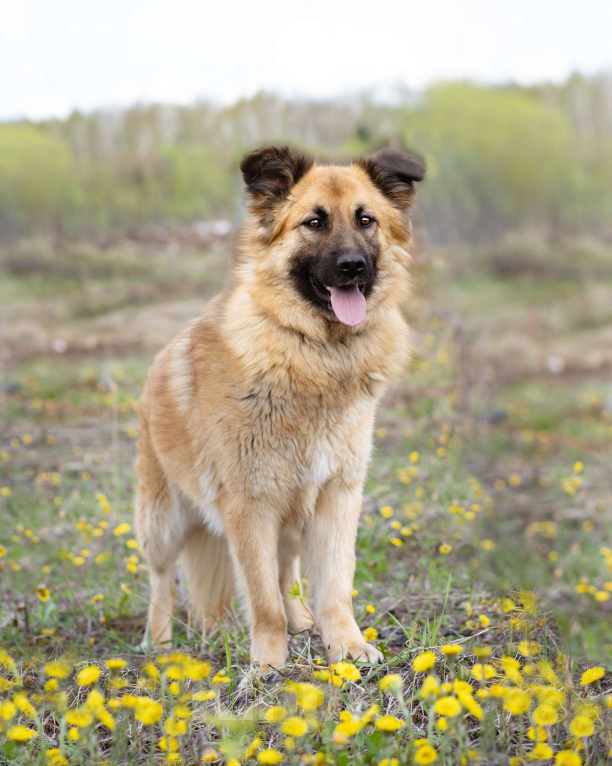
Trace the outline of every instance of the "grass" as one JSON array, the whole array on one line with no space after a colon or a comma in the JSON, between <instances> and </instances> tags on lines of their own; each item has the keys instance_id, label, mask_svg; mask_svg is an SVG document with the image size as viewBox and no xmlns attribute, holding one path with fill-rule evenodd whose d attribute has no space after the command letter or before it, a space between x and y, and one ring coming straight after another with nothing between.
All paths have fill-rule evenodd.
<instances>
[{"instance_id":1,"label":"grass","mask_svg":"<svg viewBox=\"0 0 612 766\"><path fill-rule=\"evenodd\" d=\"M606 764L612 747L612 643L609 634L612 600L611 484L608 450L612 427L606 404L610 388L609 368L589 366L581 322L563 316L563 305L584 306L593 286L530 282L521 295L514 282L482 277L451 282L434 272L414 314L417 359L381 409L358 543L354 606L359 625L384 654L384 664L374 668L344 663L330 670L317 632L290 638L291 662L278 676L260 682L249 673L247 628L237 606L216 634L205 641L190 627L185 590L180 583L173 650L164 656L149 654L140 647L148 598L147 573L131 531L138 394L153 351L167 340L192 304L170 301L161 270L134 323L115 324L114 342L55 354L33 341L14 349L15 362L5 382L0 477L0 762L23 764L275 763L304 764L482 763ZM30 306L44 300L49 333L78 339L87 320L65 308L66 297L25 274L0 282L28 300L8 302L16 322L26 321ZM542 344L549 353L562 341L567 372L555 374L501 357L497 347L520 344ZM114 277L90 272L73 286L71 306L108 291ZM159 314L161 334L152 337L136 333L139 315ZM523 316L535 306L542 316L564 320L529 328ZM219 281L218 272L200 291L209 293ZM103 325L116 309L98 317ZM496 345L486 339L494 326Z\"/></svg>"}]
</instances>

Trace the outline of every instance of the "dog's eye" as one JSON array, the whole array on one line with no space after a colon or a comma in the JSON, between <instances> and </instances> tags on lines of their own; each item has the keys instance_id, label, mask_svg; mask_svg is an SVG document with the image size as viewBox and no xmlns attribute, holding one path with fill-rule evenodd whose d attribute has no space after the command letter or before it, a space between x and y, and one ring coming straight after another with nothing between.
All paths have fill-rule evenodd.
<instances>
[{"instance_id":1,"label":"dog's eye","mask_svg":"<svg viewBox=\"0 0 612 766\"><path fill-rule=\"evenodd\" d=\"M359 221L359 225L364 228L369 226L373 221L372 217L366 216L360 216Z\"/></svg>"},{"instance_id":2,"label":"dog's eye","mask_svg":"<svg viewBox=\"0 0 612 766\"><path fill-rule=\"evenodd\" d=\"M305 223L311 228L319 228L321 227L321 223L320 219L315 218L313 219L309 220Z\"/></svg>"}]
</instances>

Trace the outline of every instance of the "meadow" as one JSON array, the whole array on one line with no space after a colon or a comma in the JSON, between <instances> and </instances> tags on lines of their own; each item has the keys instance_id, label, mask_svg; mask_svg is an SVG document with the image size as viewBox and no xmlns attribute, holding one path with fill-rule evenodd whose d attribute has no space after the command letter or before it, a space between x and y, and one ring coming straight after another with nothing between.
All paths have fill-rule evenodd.
<instances>
[{"instance_id":1,"label":"meadow","mask_svg":"<svg viewBox=\"0 0 612 766\"><path fill-rule=\"evenodd\" d=\"M164 655L141 649L148 595L148 577L133 531L132 510L139 393L152 356L194 315L222 281L231 244L221 240L204 253L73 247L51 253L37 243L2 250L0 261L0 335L6 372L2 382L0 468L0 764L66 764L377 764L605 764L612 755L612 479L609 447L612 436L612 277L578 274L570 253L568 270L513 275L452 265L455 254L438 249L416 262L414 291L406 309L414 329L415 360L387 396L377 422L376 447L364 499L354 597L357 622L386 657L378 667L343 662L329 668L317 630L291 638L291 663L276 676L261 680L249 675L247 629L237 604L215 634L204 641L191 626L184 587L179 586L180 607L174 622L174 646Z\"/></svg>"}]
</instances>

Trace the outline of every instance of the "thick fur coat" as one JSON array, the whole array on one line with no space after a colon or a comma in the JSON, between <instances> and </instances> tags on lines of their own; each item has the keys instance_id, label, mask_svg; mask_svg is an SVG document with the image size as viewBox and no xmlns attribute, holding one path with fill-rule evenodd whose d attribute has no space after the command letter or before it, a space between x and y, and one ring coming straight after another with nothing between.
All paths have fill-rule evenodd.
<instances>
[{"instance_id":1,"label":"thick fur coat","mask_svg":"<svg viewBox=\"0 0 612 766\"><path fill-rule=\"evenodd\" d=\"M170 642L177 560L181 557L189 583L192 604L205 626L222 615L237 591L245 596L250 624L252 660L263 674L287 661L287 630L299 632L317 625L333 662L343 657L376 662L380 652L365 642L353 616L352 599L356 536L364 479L370 455L376 406L390 378L401 370L409 353L409 332L398 305L407 293L414 183L424 176L420 162L400 152L385 152L347 167L317 167L311 158L286 147L267 147L245 156L241 166L251 202L230 282L195 321L158 355L150 371L140 406L141 426L136 513L137 536L150 570L151 590L147 638L157 646ZM301 592L300 558L309 581L309 602L294 594Z\"/></svg>"}]
</instances>

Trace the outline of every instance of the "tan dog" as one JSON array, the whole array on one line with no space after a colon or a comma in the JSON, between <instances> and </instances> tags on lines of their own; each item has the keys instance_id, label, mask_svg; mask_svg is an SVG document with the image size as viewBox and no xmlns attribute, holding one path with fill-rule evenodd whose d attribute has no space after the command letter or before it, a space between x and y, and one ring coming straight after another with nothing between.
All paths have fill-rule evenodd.
<instances>
[{"instance_id":1,"label":"tan dog","mask_svg":"<svg viewBox=\"0 0 612 766\"><path fill-rule=\"evenodd\" d=\"M156 646L170 642L177 557L183 555L193 606L205 624L223 615L237 588L246 596L251 632L251 656L263 673L286 664L288 631L299 632L311 627L313 614L332 663L343 658L375 662L382 657L377 649L365 642L353 616L352 599L356 538L364 478L370 456L375 409L389 378L401 369L409 352L408 329L398 306L407 290L414 182L422 180L425 171L418 159L389 150L347 167L317 167L311 158L286 147L267 147L246 155L240 166L252 201L230 284L208 304L205 312L156 357L140 405L141 426L136 517L138 538L150 569L151 591L147 636ZM304 557L310 585L311 610L290 594L300 582L300 556Z\"/></svg>"}]
</instances>

